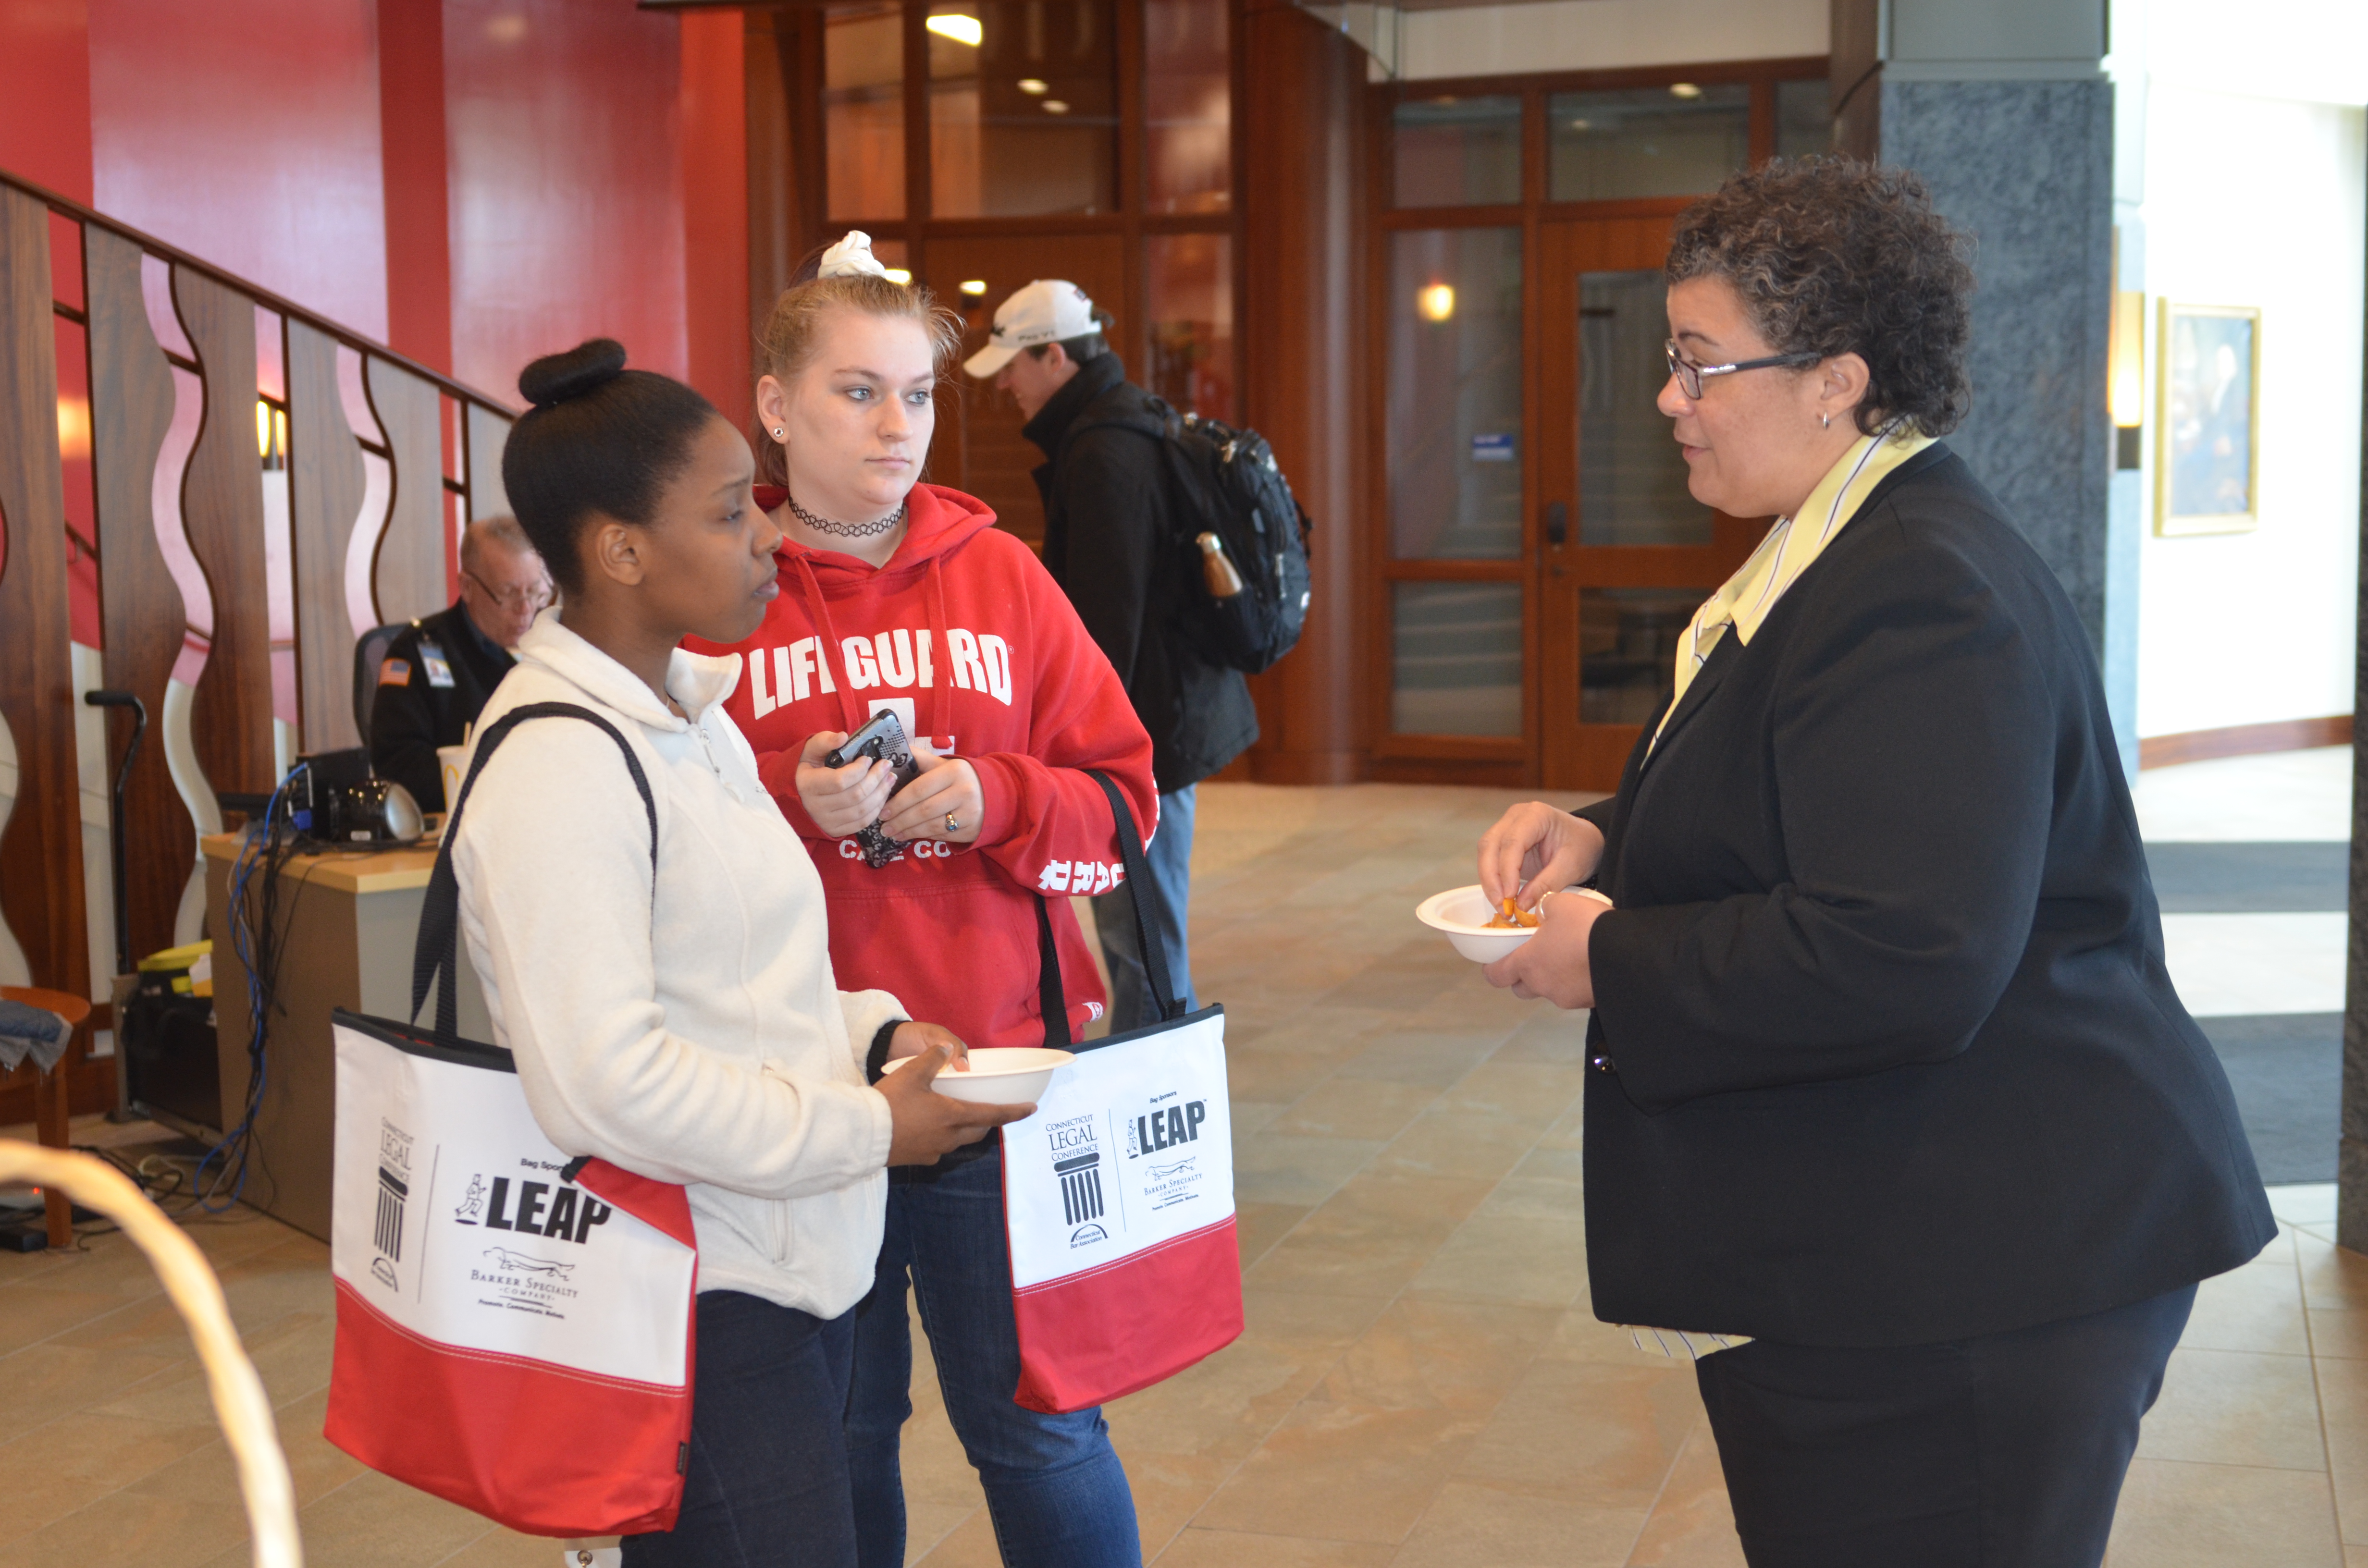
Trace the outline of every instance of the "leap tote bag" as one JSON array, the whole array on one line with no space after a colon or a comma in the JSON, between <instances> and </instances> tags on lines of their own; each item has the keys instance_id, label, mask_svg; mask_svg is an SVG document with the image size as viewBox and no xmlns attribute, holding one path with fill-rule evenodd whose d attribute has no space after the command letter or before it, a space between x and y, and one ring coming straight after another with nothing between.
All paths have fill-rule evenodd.
<instances>
[{"instance_id":1,"label":"leap tote bag","mask_svg":"<svg viewBox=\"0 0 2368 1568\"><path fill-rule=\"evenodd\" d=\"M1180 1015L1148 912L1156 899L1132 818L1112 782L1094 772L1113 808L1150 990L1163 1021L1092 1042L1070 1044L1049 917L1038 907L1048 1044L1076 1050L1076 1061L1055 1074L1032 1117L1004 1128L1006 1199L1022 1372L1015 1401L1029 1409L1063 1414L1107 1402L1171 1377L1237 1338L1244 1325L1222 1006Z\"/></svg>"},{"instance_id":2,"label":"leap tote bag","mask_svg":"<svg viewBox=\"0 0 2368 1568\"><path fill-rule=\"evenodd\" d=\"M628 1534L672 1528L680 1504L690 1428L696 1247L686 1192L593 1160L570 1160L543 1135L529 1111L509 1052L457 1036L457 886L450 861L456 824L478 771L516 723L545 716L588 720L616 738L649 811L655 859L655 807L639 763L613 725L574 704L541 703L517 709L482 734L448 824L423 910L415 964L413 1015L440 971L434 1029L338 1012L334 1020L337 1070L332 1234L336 1323L325 1437L375 1470L527 1533L555 1536Z\"/></svg>"}]
</instances>

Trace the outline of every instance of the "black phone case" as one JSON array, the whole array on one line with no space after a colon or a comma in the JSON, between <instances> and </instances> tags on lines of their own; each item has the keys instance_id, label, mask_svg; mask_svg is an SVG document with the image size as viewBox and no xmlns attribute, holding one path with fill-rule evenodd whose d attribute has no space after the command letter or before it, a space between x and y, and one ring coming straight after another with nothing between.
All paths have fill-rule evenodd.
<instances>
[{"instance_id":1,"label":"black phone case","mask_svg":"<svg viewBox=\"0 0 2368 1568\"><path fill-rule=\"evenodd\" d=\"M896 780L891 795L913 780L919 771L911 755L910 743L896 714L883 710L822 759L825 767L839 767L865 758L886 762ZM860 830L856 837L868 867L880 869L901 856L905 844L882 832L877 821Z\"/></svg>"}]
</instances>

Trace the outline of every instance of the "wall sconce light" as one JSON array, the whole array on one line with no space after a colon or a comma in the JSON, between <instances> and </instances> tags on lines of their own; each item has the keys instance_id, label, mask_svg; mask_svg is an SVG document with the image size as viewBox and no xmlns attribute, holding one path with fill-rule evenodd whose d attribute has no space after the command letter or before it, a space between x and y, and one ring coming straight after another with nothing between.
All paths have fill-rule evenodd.
<instances>
[{"instance_id":1,"label":"wall sconce light","mask_svg":"<svg viewBox=\"0 0 2368 1568\"><path fill-rule=\"evenodd\" d=\"M1445 323L1452 318L1456 306L1455 290L1446 283L1434 283L1422 289L1417 295L1417 310L1423 318L1433 323Z\"/></svg>"},{"instance_id":2,"label":"wall sconce light","mask_svg":"<svg viewBox=\"0 0 2368 1568\"><path fill-rule=\"evenodd\" d=\"M59 442L62 459L66 461L87 460L91 454L91 416L88 401L76 396L61 395L57 403L57 417Z\"/></svg>"},{"instance_id":3,"label":"wall sconce light","mask_svg":"<svg viewBox=\"0 0 2368 1568\"><path fill-rule=\"evenodd\" d=\"M256 408L256 415L259 459L264 472L283 471L287 465L288 427L286 413L268 401L258 398Z\"/></svg>"},{"instance_id":4,"label":"wall sconce light","mask_svg":"<svg viewBox=\"0 0 2368 1568\"><path fill-rule=\"evenodd\" d=\"M973 279L961 282L957 287L962 294L973 298L983 297L988 290L989 285L985 279Z\"/></svg>"},{"instance_id":5,"label":"wall sconce light","mask_svg":"<svg viewBox=\"0 0 2368 1568\"><path fill-rule=\"evenodd\" d=\"M932 14L924 23L928 32L973 48L980 47L983 41L983 24L977 17L957 13Z\"/></svg>"},{"instance_id":6,"label":"wall sconce light","mask_svg":"<svg viewBox=\"0 0 2368 1568\"><path fill-rule=\"evenodd\" d=\"M912 281L912 274L909 269L895 267L888 267L884 269L883 275L887 280L901 286L909 286Z\"/></svg>"},{"instance_id":7,"label":"wall sconce light","mask_svg":"<svg viewBox=\"0 0 2368 1568\"><path fill-rule=\"evenodd\" d=\"M2145 409L2145 294L2139 291L2119 290L2114 294L2110 339L2108 399L2111 419L2116 429L2116 470L2134 471L2141 467L2141 436Z\"/></svg>"},{"instance_id":8,"label":"wall sconce light","mask_svg":"<svg viewBox=\"0 0 2368 1568\"><path fill-rule=\"evenodd\" d=\"M1025 94L1041 97L1049 91L1049 84L1042 80L1031 77L1020 79L1016 84L1019 90Z\"/></svg>"}]
</instances>

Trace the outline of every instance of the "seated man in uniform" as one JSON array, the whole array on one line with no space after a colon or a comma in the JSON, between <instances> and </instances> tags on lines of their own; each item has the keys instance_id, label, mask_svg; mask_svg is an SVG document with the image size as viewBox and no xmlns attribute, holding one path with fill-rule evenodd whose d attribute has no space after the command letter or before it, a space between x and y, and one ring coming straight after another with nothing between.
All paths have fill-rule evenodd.
<instances>
[{"instance_id":1,"label":"seated man in uniform","mask_svg":"<svg viewBox=\"0 0 2368 1568\"><path fill-rule=\"evenodd\" d=\"M514 519L504 515L471 523L461 539L460 602L411 624L389 647L379 672L379 690L372 706L369 750L376 774L406 788L425 812L447 810L435 748L461 744L494 689L514 664L510 650L552 597L552 584L541 559Z\"/></svg>"}]
</instances>

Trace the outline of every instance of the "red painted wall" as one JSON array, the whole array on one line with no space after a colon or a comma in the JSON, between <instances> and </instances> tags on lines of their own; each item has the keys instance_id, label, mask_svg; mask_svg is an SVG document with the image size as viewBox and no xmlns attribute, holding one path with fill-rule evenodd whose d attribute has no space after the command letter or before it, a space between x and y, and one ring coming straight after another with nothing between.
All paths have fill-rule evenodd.
<instances>
[{"instance_id":1,"label":"red painted wall","mask_svg":"<svg viewBox=\"0 0 2368 1568\"><path fill-rule=\"evenodd\" d=\"M86 204L92 194L91 97L87 6L83 0L0 0L0 165Z\"/></svg>"},{"instance_id":2,"label":"red painted wall","mask_svg":"<svg viewBox=\"0 0 2368 1568\"><path fill-rule=\"evenodd\" d=\"M370 0L90 0L90 108L96 207L378 340L387 330L386 244L375 11Z\"/></svg>"},{"instance_id":3,"label":"red painted wall","mask_svg":"<svg viewBox=\"0 0 2368 1568\"><path fill-rule=\"evenodd\" d=\"M748 427L752 404L752 350L749 291L744 20L738 10L688 13L681 19L682 178L686 222L686 312L688 340L688 379L739 427Z\"/></svg>"},{"instance_id":4,"label":"red painted wall","mask_svg":"<svg viewBox=\"0 0 2368 1568\"><path fill-rule=\"evenodd\" d=\"M397 351L450 374L452 363L451 268L444 82L442 0L377 0L379 70L388 292L388 345Z\"/></svg>"},{"instance_id":5,"label":"red painted wall","mask_svg":"<svg viewBox=\"0 0 2368 1568\"><path fill-rule=\"evenodd\" d=\"M638 12L623 0L447 0L444 22L455 374L483 391L515 401L517 374L528 360L600 335L623 342L634 364L680 377L688 372L680 119L680 23L673 17Z\"/></svg>"}]
</instances>

